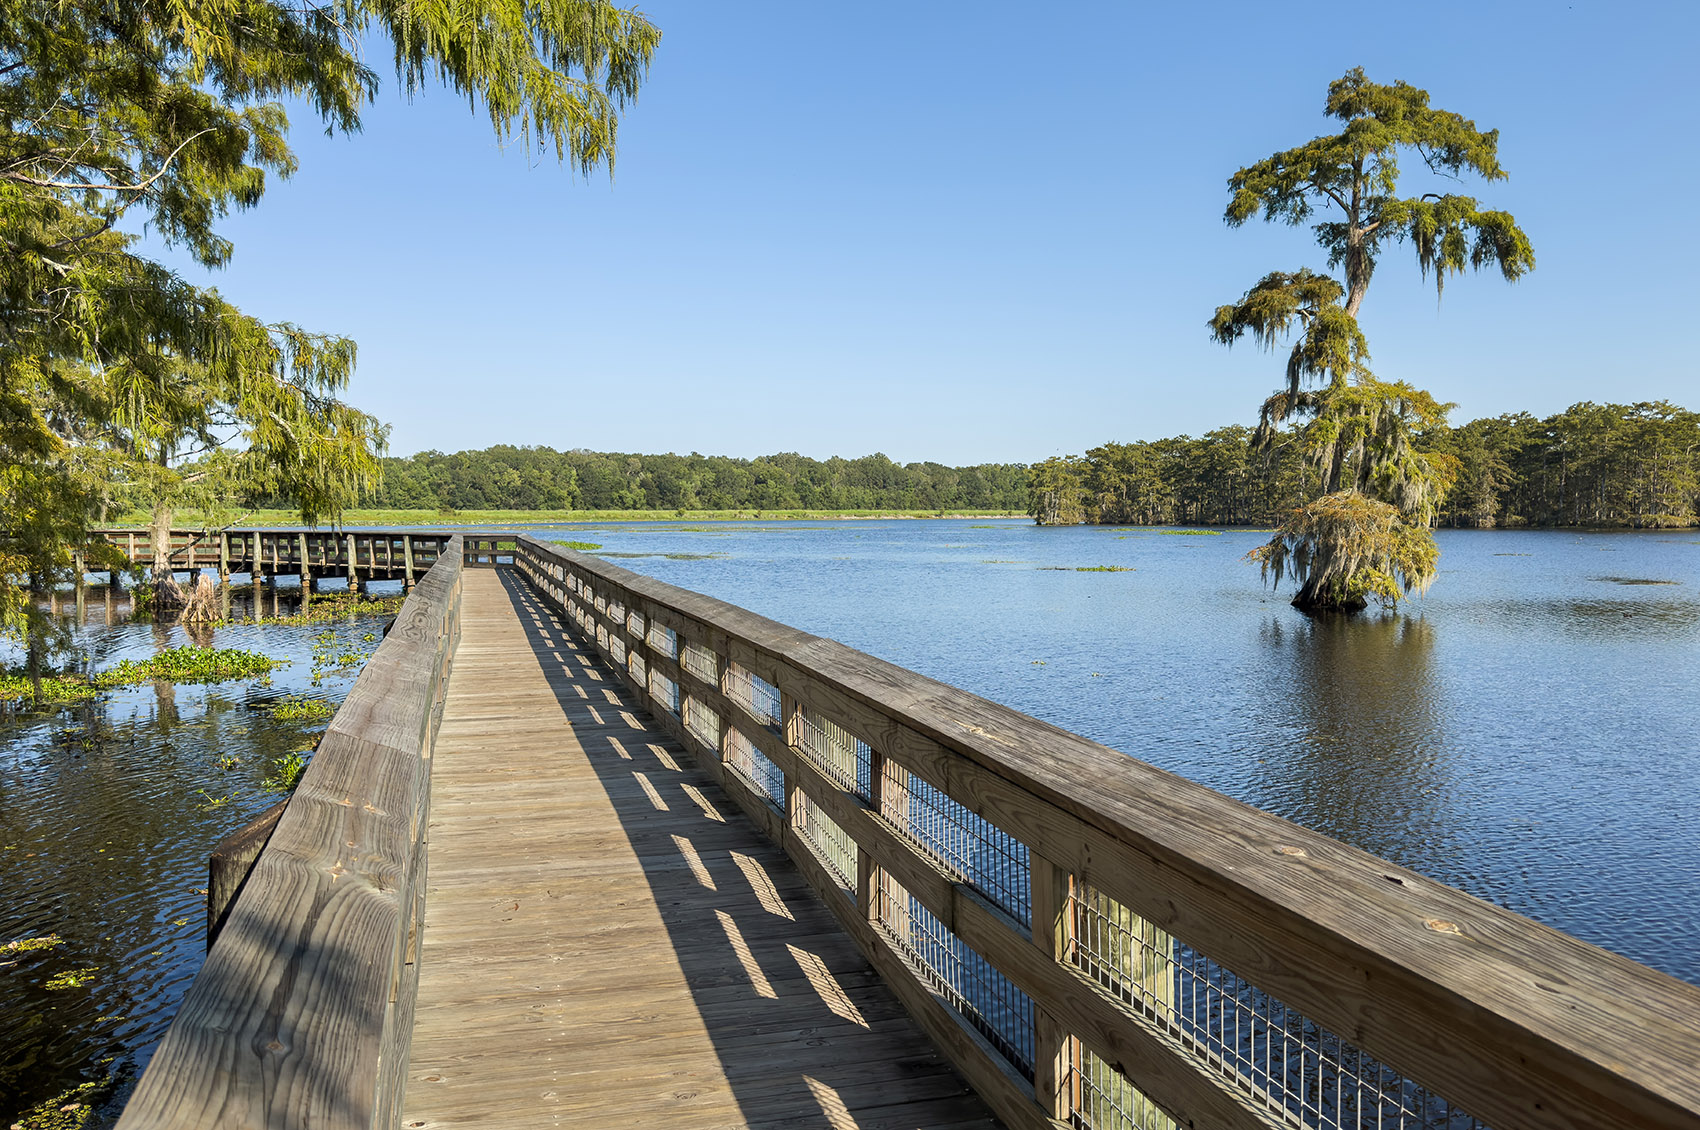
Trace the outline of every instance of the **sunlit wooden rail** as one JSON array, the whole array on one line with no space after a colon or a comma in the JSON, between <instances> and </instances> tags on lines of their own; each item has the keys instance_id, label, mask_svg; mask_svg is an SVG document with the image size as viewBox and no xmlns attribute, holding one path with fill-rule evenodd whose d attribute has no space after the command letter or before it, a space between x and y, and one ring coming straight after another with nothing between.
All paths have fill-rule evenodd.
<instances>
[{"instance_id":1,"label":"sunlit wooden rail","mask_svg":"<svg viewBox=\"0 0 1700 1130\"><path fill-rule=\"evenodd\" d=\"M452 535L404 530L378 531L346 531L268 528L260 529L171 530L167 557L173 570L216 569L221 576L244 572L256 578L298 576L308 583L327 577L345 577L355 584L371 580L401 580L410 585L444 553ZM151 531L144 528L101 528L91 533L103 539L135 566L151 566L154 560Z\"/></svg>"},{"instance_id":2,"label":"sunlit wooden rail","mask_svg":"<svg viewBox=\"0 0 1700 1130\"><path fill-rule=\"evenodd\" d=\"M905 1005L1009 1127L1167 1127L1700 1127L1700 990L1027 716L834 643L530 537L519 539L518 565L621 672L655 718L681 741L798 866Z\"/></svg>"},{"instance_id":3,"label":"sunlit wooden rail","mask_svg":"<svg viewBox=\"0 0 1700 1130\"><path fill-rule=\"evenodd\" d=\"M738 846L792 906L798 945L845 981L846 966L797 899L810 890L883 985L1002 1123L1013 1128L1321 1127L1700 1128L1700 990L1029 717L837 644L528 536L469 534L445 548L337 716L119 1126L396 1126L474 1124L498 1117L470 1073L490 1069L501 1086L550 1080L551 1118L676 1125L705 1072L740 1112L767 1111L792 1092L760 1082L765 1071L818 1081L789 1056L769 1063L751 1032L762 1011L703 981L718 976L684 960L709 945L681 924L735 911L683 902L682 890L728 891L709 856L746 833L727 827L702 840L663 821L680 798L736 808L772 847ZM966 1106L930 1119L823 1105L812 1084L794 1125L967 1125L982 1117ZM685 1046L696 1010L720 1060L712 1072ZM457 661L465 591L477 593L478 641ZM607 902L551 905L558 891L601 883ZM480 942L478 914L513 918L498 946ZM530 972L535 957L584 969L585 981ZM491 994L473 985L492 960L512 982ZM665 984L690 995L639 1005L628 995ZM762 939L726 930L713 945L759 949ZM420 963L447 979L416 996ZM455 1029L476 1031L489 1048L458 1049ZM606 1005L594 1024L559 1010ZM431 809L433 771L452 800ZM955 1101L946 1081L928 1101Z\"/></svg>"}]
</instances>

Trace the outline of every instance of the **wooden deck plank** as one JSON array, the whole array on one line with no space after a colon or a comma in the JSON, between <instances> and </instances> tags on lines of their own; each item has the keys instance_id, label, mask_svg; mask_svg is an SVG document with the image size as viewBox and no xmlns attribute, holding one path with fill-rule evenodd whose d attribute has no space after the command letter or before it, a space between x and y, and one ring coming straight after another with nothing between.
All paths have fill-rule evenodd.
<instances>
[{"instance_id":1,"label":"wooden deck plank","mask_svg":"<svg viewBox=\"0 0 1700 1130\"><path fill-rule=\"evenodd\" d=\"M858 1127L867 1130L995 1125L983 1105L914 1025L780 850L761 836L676 743L662 734L511 573L479 570L466 573L462 637L440 729L433 770L427 912L404 1124L409 1129L462 1126Z\"/></svg>"}]
</instances>

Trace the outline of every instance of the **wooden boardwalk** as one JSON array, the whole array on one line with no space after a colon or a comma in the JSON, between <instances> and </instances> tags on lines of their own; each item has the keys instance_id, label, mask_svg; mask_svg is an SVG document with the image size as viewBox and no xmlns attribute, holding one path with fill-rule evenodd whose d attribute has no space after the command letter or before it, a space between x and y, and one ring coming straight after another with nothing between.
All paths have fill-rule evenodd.
<instances>
[{"instance_id":1,"label":"wooden boardwalk","mask_svg":"<svg viewBox=\"0 0 1700 1130\"><path fill-rule=\"evenodd\" d=\"M643 713L512 570L466 571L462 630L432 769L428 899L403 1127L504 1126L828 1127L891 1130L995 1125L985 1107L907 1016L790 864Z\"/></svg>"}]
</instances>

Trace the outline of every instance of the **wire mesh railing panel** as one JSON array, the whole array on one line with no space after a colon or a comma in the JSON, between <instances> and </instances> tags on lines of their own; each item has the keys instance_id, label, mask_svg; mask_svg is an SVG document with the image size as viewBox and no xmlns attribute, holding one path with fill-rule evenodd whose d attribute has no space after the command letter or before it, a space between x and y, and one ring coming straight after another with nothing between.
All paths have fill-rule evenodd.
<instances>
[{"instance_id":1,"label":"wire mesh railing panel","mask_svg":"<svg viewBox=\"0 0 1700 1130\"><path fill-rule=\"evenodd\" d=\"M608 650L610 645L609 635L605 627L599 621L596 626L596 638L598 646L603 650Z\"/></svg>"},{"instance_id":2,"label":"wire mesh railing panel","mask_svg":"<svg viewBox=\"0 0 1700 1130\"><path fill-rule=\"evenodd\" d=\"M705 683L718 686L718 671L715 653L708 648L692 642L686 641L683 646L680 662L684 670Z\"/></svg>"},{"instance_id":3,"label":"wire mesh railing panel","mask_svg":"<svg viewBox=\"0 0 1700 1130\"><path fill-rule=\"evenodd\" d=\"M648 684L651 701L675 716L679 715L679 691L676 683L657 670L653 669L649 671Z\"/></svg>"},{"instance_id":4,"label":"wire mesh railing panel","mask_svg":"<svg viewBox=\"0 0 1700 1130\"><path fill-rule=\"evenodd\" d=\"M627 654L625 665L628 673L632 680L640 687L648 686L648 674L646 664L641 655L634 651Z\"/></svg>"},{"instance_id":5,"label":"wire mesh railing panel","mask_svg":"<svg viewBox=\"0 0 1700 1130\"><path fill-rule=\"evenodd\" d=\"M799 798L795 812L795 825L798 832L834 880L854 898L857 885L858 863L858 846L852 837L806 794L799 791Z\"/></svg>"},{"instance_id":6,"label":"wire mesh railing panel","mask_svg":"<svg viewBox=\"0 0 1700 1130\"><path fill-rule=\"evenodd\" d=\"M1070 1099L1070 1124L1083 1130L1176 1130L1174 1121L1115 1068L1075 1040L1070 1040L1067 1076L1063 1084Z\"/></svg>"},{"instance_id":7,"label":"wire mesh railing panel","mask_svg":"<svg viewBox=\"0 0 1700 1130\"><path fill-rule=\"evenodd\" d=\"M1478 1120L1242 978L1203 953L1158 928L1091 887L1081 883L1070 897L1072 931L1067 958L1086 974L1175 1037L1197 1061L1199 1070L1222 1076L1272 1114L1294 1125L1321 1130L1487 1130Z\"/></svg>"},{"instance_id":8,"label":"wire mesh railing panel","mask_svg":"<svg viewBox=\"0 0 1700 1130\"><path fill-rule=\"evenodd\" d=\"M1033 1029L1033 1001L937 918L888 873L880 871L874 896L877 918L901 953L908 958L927 983L998 1049L1014 1068L1031 1080L1034 1074Z\"/></svg>"},{"instance_id":9,"label":"wire mesh railing panel","mask_svg":"<svg viewBox=\"0 0 1700 1130\"><path fill-rule=\"evenodd\" d=\"M722 722L718 713L687 693L683 706L683 719L686 730L708 749L718 751L722 730Z\"/></svg>"},{"instance_id":10,"label":"wire mesh railing panel","mask_svg":"<svg viewBox=\"0 0 1700 1130\"><path fill-rule=\"evenodd\" d=\"M620 665L625 665L628 657L627 648L622 638L618 635L609 635L603 630L599 628L598 634L599 642L606 640L605 645L608 649L613 662Z\"/></svg>"},{"instance_id":11,"label":"wire mesh railing panel","mask_svg":"<svg viewBox=\"0 0 1700 1130\"><path fill-rule=\"evenodd\" d=\"M735 726L728 725L724 761L754 792L762 796L771 804L782 811L785 803L785 788L783 771L768 758Z\"/></svg>"},{"instance_id":12,"label":"wire mesh railing panel","mask_svg":"<svg viewBox=\"0 0 1700 1130\"><path fill-rule=\"evenodd\" d=\"M796 711L797 741L804 756L828 777L846 790L868 801L872 799L873 754L869 746L837 724L805 708Z\"/></svg>"},{"instance_id":13,"label":"wire mesh railing panel","mask_svg":"<svg viewBox=\"0 0 1700 1130\"><path fill-rule=\"evenodd\" d=\"M1030 864L1027 846L896 763L884 761L882 788L882 813L904 835L941 861L945 866L1023 924L1030 925Z\"/></svg>"},{"instance_id":14,"label":"wire mesh railing panel","mask_svg":"<svg viewBox=\"0 0 1700 1130\"><path fill-rule=\"evenodd\" d=\"M678 638L675 631L652 621L647 630L646 641L651 650L671 658L678 658Z\"/></svg>"},{"instance_id":15,"label":"wire mesh railing panel","mask_svg":"<svg viewBox=\"0 0 1700 1130\"><path fill-rule=\"evenodd\" d=\"M626 623L626 605L617 597L610 597L608 602L607 613L610 619L617 624Z\"/></svg>"},{"instance_id":16,"label":"wire mesh railing panel","mask_svg":"<svg viewBox=\"0 0 1700 1130\"><path fill-rule=\"evenodd\" d=\"M728 663L725 680L725 692L727 697L750 713L756 719L772 725L778 725L781 720L781 697L778 689L737 663Z\"/></svg>"},{"instance_id":17,"label":"wire mesh railing panel","mask_svg":"<svg viewBox=\"0 0 1700 1130\"><path fill-rule=\"evenodd\" d=\"M645 635L645 625L643 616L635 610L628 610L625 621L628 632L636 638L642 639Z\"/></svg>"}]
</instances>

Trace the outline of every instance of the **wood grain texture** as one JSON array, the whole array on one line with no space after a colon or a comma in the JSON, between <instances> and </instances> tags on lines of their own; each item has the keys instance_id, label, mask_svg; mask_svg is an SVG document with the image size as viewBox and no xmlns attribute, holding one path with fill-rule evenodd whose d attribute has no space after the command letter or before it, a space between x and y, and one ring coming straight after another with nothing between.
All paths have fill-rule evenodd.
<instances>
[{"instance_id":1,"label":"wood grain texture","mask_svg":"<svg viewBox=\"0 0 1700 1130\"><path fill-rule=\"evenodd\" d=\"M880 1127L896 1130L995 1125L984 1105L917 1028L784 856L740 816L739 796L722 792L672 735L678 720L643 711L639 690L600 662L553 607L508 570L467 572L462 638L433 758L428 892L403 1126Z\"/></svg>"},{"instance_id":2,"label":"wood grain texture","mask_svg":"<svg viewBox=\"0 0 1700 1130\"><path fill-rule=\"evenodd\" d=\"M1018 712L726 604L527 537L521 553L589 578L596 593L645 608L685 636L737 661L1066 869L1275 996L1499 1128L1700 1126L1700 990Z\"/></svg>"},{"instance_id":3,"label":"wood grain texture","mask_svg":"<svg viewBox=\"0 0 1700 1130\"><path fill-rule=\"evenodd\" d=\"M368 1128L381 1123L394 1102L382 1083L399 1075L407 1054L405 963L423 873L417 848L429 792L430 718L450 656L460 596L460 566L458 554L443 557L412 594L333 719L168 1031L120 1118L118 1127Z\"/></svg>"}]
</instances>

